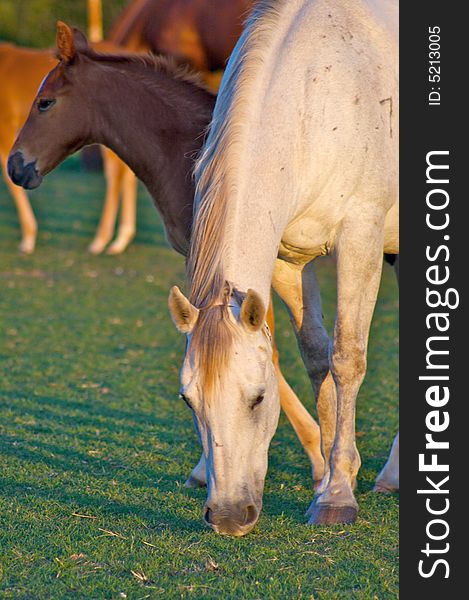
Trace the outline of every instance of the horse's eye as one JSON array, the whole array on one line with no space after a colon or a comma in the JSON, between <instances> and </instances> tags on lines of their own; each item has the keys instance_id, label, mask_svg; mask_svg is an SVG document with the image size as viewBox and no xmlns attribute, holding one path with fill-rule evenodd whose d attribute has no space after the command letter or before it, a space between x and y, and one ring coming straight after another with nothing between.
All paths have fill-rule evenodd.
<instances>
[{"instance_id":1,"label":"horse's eye","mask_svg":"<svg viewBox=\"0 0 469 600\"><path fill-rule=\"evenodd\" d=\"M192 409L192 406L190 402L186 396L182 393L180 393L179 397L181 398L190 409Z\"/></svg>"},{"instance_id":2,"label":"horse's eye","mask_svg":"<svg viewBox=\"0 0 469 600\"><path fill-rule=\"evenodd\" d=\"M251 409L253 409L261 403L264 399L264 395L259 395L254 401L251 406Z\"/></svg>"},{"instance_id":3,"label":"horse's eye","mask_svg":"<svg viewBox=\"0 0 469 600\"><path fill-rule=\"evenodd\" d=\"M38 109L41 113L46 111L54 105L56 101L53 99L40 99L38 102Z\"/></svg>"}]
</instances>

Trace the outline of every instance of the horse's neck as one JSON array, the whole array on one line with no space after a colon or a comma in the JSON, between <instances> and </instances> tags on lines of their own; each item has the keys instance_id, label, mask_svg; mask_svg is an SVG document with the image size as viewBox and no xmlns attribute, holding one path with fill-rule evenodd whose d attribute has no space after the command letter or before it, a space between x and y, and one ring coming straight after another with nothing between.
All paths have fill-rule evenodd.
<instances>
[{"instance_id":1,"label":"horse's neck","mask_svg":"<svg viewBox=\"0 0 469 600\"><path fill-rule=\"evenodd\" d=\"M280 241L282 228L274 224L273 219L278 220L274 215L270 214L269 207L263 202L266 198L260 189L258 194L249 195L248 202L240 195L232 200L234 205L227 230L227 249L223 263L225 279L234 285L239 291L246 292L251 288L260 294L266 307L269 302L272 275Z\"/></svg>"},{"instance_id":2,"label":"horse's neck","mask_svg":"<svg viewBox=\"0 0 469 600\"><path fill-rule=\"evenodd\" d=\"M192 207L194 191L191 174L194 158L201 146L204 131L210 120L214 99L189 83L175 79L170 73L154 72L155 85L149 85L137 77L125 77L120 74L112 76L112 82L103 78L102 87L106 95L111 88L115 102L102 102L100 118L95 126L100 130L95 134L99 141L113 150L135 173L148 189L162 217L170 243L179 253L187 254L192 216ZM164 98L169 86L171 92L169 102Z\"/></svg>"}]
</instances>

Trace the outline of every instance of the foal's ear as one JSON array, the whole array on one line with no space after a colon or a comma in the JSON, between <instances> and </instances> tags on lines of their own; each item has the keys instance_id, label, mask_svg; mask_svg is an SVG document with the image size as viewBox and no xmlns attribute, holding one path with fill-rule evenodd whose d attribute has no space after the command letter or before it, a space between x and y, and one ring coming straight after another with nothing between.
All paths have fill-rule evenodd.
<instances>
[{"instance_id":1,"label":"foal's ear","mask_svg":"<svg viewBox=\"0 0 469 600\"><path fill-rule=\"evenodd\" d=\"M245 297L241 306L240 318L245 327L249 330L253 332L259 331L264 324L266 312L263 301L258 293L251 289L249 289Z\"/></svg>"},{"instance_id":2,"label":"foal's ear","mask_svg":"<svg viewBox=\"0 0 469 600\"><path fill-rule=\"evenodd\" d=\"M74 27L72 28L74 43L76 50L81 52L88 49L89 47L88 41L86 37L82 32L82 31L77 28Z\"/></svg>"},{"instance_id":3,"label":"foal's ear","mask_svg":"<svg viewBox=\"0 0 469 600\"><path fill-rule=\"evenodd\" d=\"M58 58L66 63L70 63L76 55L76 49L73 31L68 25L61 21L57 21L56 43L58 52Z\"/></svg>"},{"instance_id":4,"label":"foal's ear","mask_svg":"<svg viewBox=\"0 0 469 600\"><path fill-rule=\"evenodd\" d=\"M179 331L188 334L192 332L198 318L199 310L191 304L187 298L182 293L177 286L171 287L171 289L168 301L169 309L174 323Z\"/></svg>"}]
</instances>

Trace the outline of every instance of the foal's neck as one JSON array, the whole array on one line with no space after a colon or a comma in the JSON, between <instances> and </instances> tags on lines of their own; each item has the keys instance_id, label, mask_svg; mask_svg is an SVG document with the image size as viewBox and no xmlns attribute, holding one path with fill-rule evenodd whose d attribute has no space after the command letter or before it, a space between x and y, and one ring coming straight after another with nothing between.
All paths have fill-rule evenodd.
<instances>
[{"instance_id":1,"label":"foal's neck","mask_svg":"<svg viewBox=\"0 0 469 600\"><path fill-rule=\"evenodd\" d=\"M155 68L131 65L128 69L113 65L99 69L102 77L98 85L102 95L99 104L99 117L95 123L97 141L109 147L128 164L148 189L163 219L168 239L174 249L185 255L188 251L191 226L194 191L192 174L193 162L203 142L204 132L211 119L215 98L211 93L173 70L156 66Z\"/></svg>"}]
</instances>

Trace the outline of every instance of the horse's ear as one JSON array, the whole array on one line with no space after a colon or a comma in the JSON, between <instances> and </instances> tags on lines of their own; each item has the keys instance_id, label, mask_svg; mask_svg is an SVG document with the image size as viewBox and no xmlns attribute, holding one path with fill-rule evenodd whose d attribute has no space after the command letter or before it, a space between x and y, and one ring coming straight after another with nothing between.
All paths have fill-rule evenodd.
<instances>
[{"instance_id":1,"label":"horse's ear","mask_svg":"<svg viewBox=\"0 0 469 600\"><path fill-rule=\"evenodd\" d=\"M254 332L259 330L263 327L265 319L266 311L264 304L259 294L250 288L245 297L241 306L240 319L244 326L249 330Z\"/></svg>"},{"instance_id":2,"label":"horse's ear","mask_svg":"<svg viewBox=\"0 0 469 600\"><path fill-rule=\"evenodd\" d=\"M72 29L74 41L74 43L76 50L81 52L87 50L89 47L88 41L86 37L79 29L74 27Z\"/></svg>"},{"instance_id":3,"label":"horse's ear","mask_svg":"<svg viewBox=\"0 0 469 600\"><path fill-rule=\"evenodd\" d=\"M74 35L70 27L62 21L58 21L57 24L56 43L58 52L58 58L66 63L70 63L76 55L76 50L74 38Z\"/></svg>"},{"instance_id":4,"label":"horse's ear","mask_svg":"<svg viewBox=\"0 0 469 600\"><path fill-rule=\"evenodd\" d=\"M187 298L182 293L177 286L171 287L171 289L168 301L169 309L174 323L179 331L188 334L192 332L198 318L199 310L191 304Z\"/></svg>"}]
</instances>

